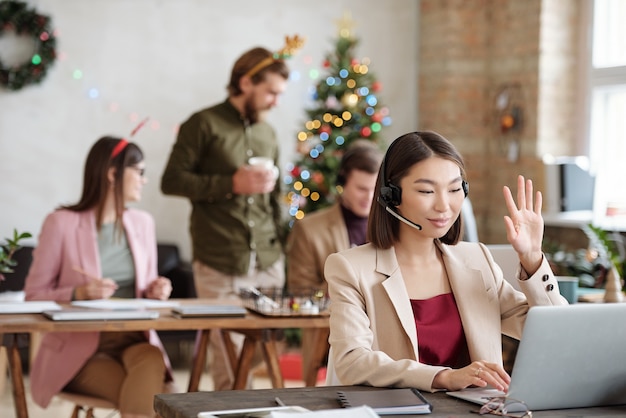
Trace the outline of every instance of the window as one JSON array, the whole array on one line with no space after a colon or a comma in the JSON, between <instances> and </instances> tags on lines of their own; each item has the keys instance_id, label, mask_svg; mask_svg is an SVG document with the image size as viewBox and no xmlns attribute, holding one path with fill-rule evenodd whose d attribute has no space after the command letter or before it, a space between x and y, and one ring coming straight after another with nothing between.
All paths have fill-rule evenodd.
<instances>
[{"instance_id":1,"label":"window","mask_svg":"<svg viewBox=\"0 0 626 418\"><path fill-rule=\"evenodd\" d=\"M590 80L590 144L589 149L592 166L596 174L596 181L594 203L594 224L601 225L609 229L626 229L626 24L626 0L593 0Z\"/></svg>"}]
</instances>

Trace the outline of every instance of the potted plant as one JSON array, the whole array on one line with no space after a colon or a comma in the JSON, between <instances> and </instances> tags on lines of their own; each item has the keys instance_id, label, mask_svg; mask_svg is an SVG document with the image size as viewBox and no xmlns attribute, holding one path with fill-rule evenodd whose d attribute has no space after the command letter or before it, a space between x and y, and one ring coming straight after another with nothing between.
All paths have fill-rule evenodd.
<instances>
[{"instance_id":1,"label":"potted plant","mask_svg":"<svg viewBox=\"0 0 626 418\"><path fill-rule=\"evenodd\" d=\"M14 267L18 264L13 258L14 253L20 248L19 242L24 239L32 237L32 236L29 232L18 233L17 229L14 229L13 234L13 239L5 238L6 243L0 246L0 280L4 280L3 273L12 273Z\"/></svg>"},{"instance_id":2,"label":"potted plant","mask_svg":"<svg viewBox=\"0 0 626 418\"><path fill-rule=\"evenodd\" d=\"M604 258L609 261L609 264L605 282L605 291L604 302L620 302L624 300L623 287L622 281L625 258L624 244L621 235L609 232L589 224L582 228L590 240L590 247L592 247L597 251L599 256Z\"/></svg>"},{"instance_id":3,"label":"potted plant","mask_svg":"<svg viewBox=\"0 0 626 418\"><path fill-rule=\"evenodd\" d=\"M578 286L581 288L599 288L604 286L604 282L606 278L606 273L610 264L609 260L600 257L595 249L581 248L574 250L565 249L563 245L546 240L543 244L543 248L549 263L553 271L556 276L570 276L578 278Z\"/></svg>"}]
</instances>

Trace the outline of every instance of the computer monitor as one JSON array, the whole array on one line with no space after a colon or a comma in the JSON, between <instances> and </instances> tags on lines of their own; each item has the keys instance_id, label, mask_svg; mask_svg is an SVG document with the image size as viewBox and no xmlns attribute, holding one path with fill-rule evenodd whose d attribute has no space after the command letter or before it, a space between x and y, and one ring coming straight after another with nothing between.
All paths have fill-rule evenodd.
<instances>
[{"instance_id":1,"label":"computer monitor","mask_svg":"<svg viewBox=\"0 0 626 418\"><path fill-rule=\"evenodd\" d=\"M545 211L549 213L556 213L573 211L592 210L593 206L595 182L595 177L588 170L588 159L585 157L558 157L556 158L544 159L545 171L545 181L546 181L544 193Z\"/></svg>"}]
</instances>

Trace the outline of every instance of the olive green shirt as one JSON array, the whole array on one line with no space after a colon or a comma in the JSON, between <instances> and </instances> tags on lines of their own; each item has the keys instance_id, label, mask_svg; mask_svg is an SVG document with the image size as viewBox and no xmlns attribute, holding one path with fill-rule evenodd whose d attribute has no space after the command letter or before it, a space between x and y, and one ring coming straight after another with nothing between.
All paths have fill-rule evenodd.
<instances>
[{"instance_id":1,"label":"olive green shirt","mask_svg":"<svg viewBox=\"0 0 626 418\"><path fill-rule=\"evenodd\" d=\"M263 271L278 260L282 252L279 203L280 193L280 183L278 179L274 190L271 194L237 195L233 193L232 177L238 168L246 163L251 156L271 157L277 166L279 153L276 135L269 123L259 122L248 126L236 108L228 101L197 112L182 124L161 180L161 189L164 194L187 197L192 205L190 224L194 259L226 274L242 275L248 272L252 250L256 253L257 267Z\"/></svg>"}]
</instances>

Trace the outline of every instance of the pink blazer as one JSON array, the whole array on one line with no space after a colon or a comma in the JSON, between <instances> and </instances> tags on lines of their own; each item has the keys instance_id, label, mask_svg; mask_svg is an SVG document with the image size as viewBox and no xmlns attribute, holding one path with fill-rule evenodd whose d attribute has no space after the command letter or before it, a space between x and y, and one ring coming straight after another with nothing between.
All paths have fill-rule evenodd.
<instances>
[{"instance_id":1,"label":"pink blazer","mask_svg":"<svg viewBox=\"0 0 626 418\"><path fill-rule=\"evenodd\" d=\"M26 279L25 290L27 300L53 300L59 302L70 302L74 288L87 282L89 278L75 271L75 266L98 277L102 275L97 244L97 236L95 222L95 215L93 211L77 212L66 210L57 210L47 216L42 227L38 244L33 253L33 261ZM39 405L45 408L53 397L73 378L85 363L96 351L99 340L99 332L82 332L76 333L58 332L45 334L30 371L30 381L33 400ZM123 224L135 266L136 278L136 296L142 297L149 283L157 278L157 253L154 221L149 213L135 209L127 209L123 216ZM166 353L155 331L151 330L147 334L150 342L161 349L166 365L170 370L170 363Z\"/></svg>"}]
</instances>

